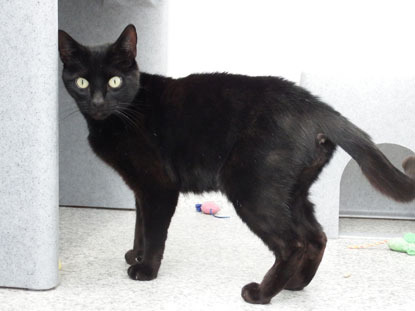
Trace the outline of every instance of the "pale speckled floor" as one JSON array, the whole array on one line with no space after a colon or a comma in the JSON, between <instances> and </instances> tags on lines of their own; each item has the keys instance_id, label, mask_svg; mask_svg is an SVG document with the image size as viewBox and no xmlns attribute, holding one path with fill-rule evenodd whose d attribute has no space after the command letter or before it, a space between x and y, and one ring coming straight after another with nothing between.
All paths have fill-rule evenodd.
<instances>
[{"instance_id":1,"label":"pale speckled floor","mask_svg":"<svg viewBox=\"0 0 415 311\"><path fill-rule=\"evenodd\" d=\"M283 291L266 306L250 305L245 303L240 296L241 287L250 281L260 281L273 260L271 254L230 209L222 210L223 214L231 215L230 219L218 219L194 212L193 203L183 198L170 228L165 257L157 280L146 282L136 282L128 279L123 256L132 243L134 220L133 211L123 211L69 208L61 208L61 259L63 267L60 286L53 290L39 292L14 289L0 289L0 310L158 310L364 310L414 310L415 274L415 257L390 251L383 245L370 249L352 250L346 247L351 244L369 243L376 240L360 237L329 240L324 259L314 280L306 289L300 292ZM415 231L415 221L397 222L389 221L378 223L367 220L347 220L341 220L341 230L349 235L355 231L370 236L388 237L396 236L398 232Z\"/></svg>"}]
</instances>

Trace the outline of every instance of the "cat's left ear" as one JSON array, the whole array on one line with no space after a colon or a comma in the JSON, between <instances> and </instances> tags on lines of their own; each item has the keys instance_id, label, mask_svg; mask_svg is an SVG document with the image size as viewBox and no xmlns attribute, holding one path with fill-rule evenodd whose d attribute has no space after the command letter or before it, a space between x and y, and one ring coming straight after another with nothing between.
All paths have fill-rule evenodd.
<instances>
[{"instance_id":1,"label":"cat's left ear","mask_svg":"<svg viewBox=\"0 0 415 311\"><path fill-rule=\"evenodd\" d=\"M119 53L125 56L131 60L135 60L136 55L137 35L135 26L133 24L129 24L123 31L117 40L113 45L114 49Z\"/></svg>"}]
</instances>

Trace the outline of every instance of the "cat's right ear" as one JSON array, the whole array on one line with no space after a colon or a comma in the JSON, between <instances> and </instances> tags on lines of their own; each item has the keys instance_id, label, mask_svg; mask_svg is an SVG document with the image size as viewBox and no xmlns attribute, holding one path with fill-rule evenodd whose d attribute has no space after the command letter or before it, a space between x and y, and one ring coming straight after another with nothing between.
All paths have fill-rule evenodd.
<instances>
[{"instance_id":1,"label":"cat's right ear","mask_svg":"<svg viewBox=\"0 0 415 311\"><path fill-rule=\"evenodd\" d=\"M63 30L59 30L59 51L60 57L62 61L64 64L68 64L74 61L81 48L81 45L74 40L71 36L64 31Z\"/></svg>"}]
</instances>

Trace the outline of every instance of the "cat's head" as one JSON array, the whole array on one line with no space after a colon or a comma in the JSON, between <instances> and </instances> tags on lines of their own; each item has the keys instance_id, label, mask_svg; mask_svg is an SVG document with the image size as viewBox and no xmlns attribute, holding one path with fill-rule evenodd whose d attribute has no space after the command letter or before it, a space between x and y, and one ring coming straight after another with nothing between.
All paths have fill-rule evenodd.
<instances>
[{"instance_id":1,"label":"cat's head","mask_svg":"<svg viewBox=\"0 0 415 311\"><path fill-rule=\"evenodd\" d=\"M64 66L62 76L65 86L70 95L74 98L80 110L85 116L90 117L96 120L103 120L113 114L128 108L138 91L140 74L135 60L137 37L136 30L133 25L128 25L124 30L118 39L114 43L95 47L88 47L81 45L65 32L59 29L59 53Z\"/></svg>"}]
</instances>

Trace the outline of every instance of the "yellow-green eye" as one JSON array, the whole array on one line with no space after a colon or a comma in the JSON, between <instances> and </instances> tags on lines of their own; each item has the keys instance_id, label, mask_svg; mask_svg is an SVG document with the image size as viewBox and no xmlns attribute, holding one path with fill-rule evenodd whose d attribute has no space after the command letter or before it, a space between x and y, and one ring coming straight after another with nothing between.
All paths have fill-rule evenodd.
<instances>
[{"instance_id":1,"label":"yellow-green eye","mask_svg":"<svg viewBox=\"0 0 415 311\"><path fill-rule=\"evenodd\" d=\"M83 89L87 88L89 86L89 82L84 78L80 77L76 79L76 84L78 88Z\"/></svg>"},{"instance_id":2,"label":"yellow-green eye","mask_svg":"<svg viewBox=\"0 0 415 311\"><path fill-rule=\"evenodd\" d=\"M120 77L116 76L115 76L111 78L110 78L108 83L111 88L117 88L121 86L122 81Z\"/></svg>"}]
</instances>

